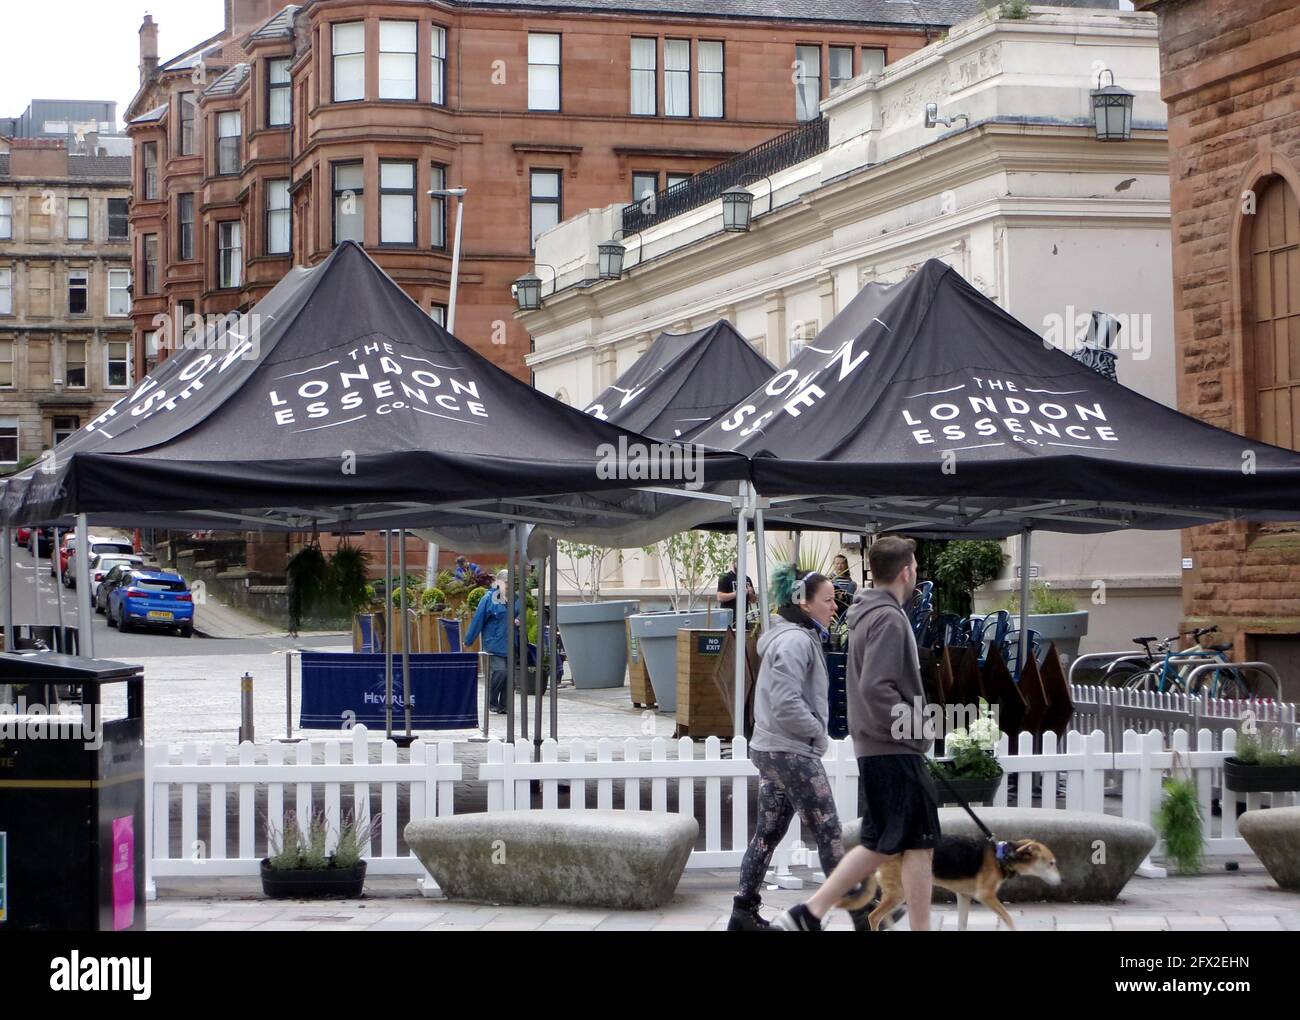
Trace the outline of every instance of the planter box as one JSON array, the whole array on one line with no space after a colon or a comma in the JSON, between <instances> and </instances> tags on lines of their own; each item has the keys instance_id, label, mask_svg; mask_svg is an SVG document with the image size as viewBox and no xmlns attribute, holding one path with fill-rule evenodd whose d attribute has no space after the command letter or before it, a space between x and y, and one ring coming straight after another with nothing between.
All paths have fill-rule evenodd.
<instances>
[{"instance_id":1,"label":"planter box","mask_svg":"<svg viewBox=\"0 0 1300 1020\"><path fill-rule=\"evenodd\" d=\"M659 711L675 715L677 706L677 660L676 649L677 631L682 628L711 626L726 621L716 609L688 613L653 613L635 614L629 617L632 635L636 640L651 681Z\"/></svg>"},{"instance_id":2,"label":"planter box","mask_svg":"<svg viewBox=\"0 0 1300 1020\"><path fill-rule=\"evenodd\" d=\"M712 629L678 629L676 637L677 676L676 705L677 735L697 739L713 736L730 738L733 734L731 715L713 678L720 658L727 631Z\"/></svg>"},{"instance_id":3,"label":"planter box","mask_svg":"<svg viewBox=\"0 0 1300 1020\"><path fill-rule=\"evenodd\" d=\"M1241 793L1300 791L1300 766L1267 766L1243 764L1234 757L1228 757L1224 759L1223 776L1223 784L1226 789Z\"/></svg>"},{"instance_id":4,"label":"planter box","mask_svg":"<svg viewBox=\"0 0 1300 1020\"><path fill-rule=\"evenodd\" d=\"M628 654L626 619L636 612L639 604L631 600L590 603L571 603L558 605L558 623L574 684L579 689L613 688L623 686Z\"/></svg>"},{"instance_id":5,"label":"planter box","mask_svg":"<svg viewBox=\"0 0 1300 1020\"><path fill-rule=\"evenodd\" d=\"M271 868L267 858L261 861L261 876L264 895L273 898L358 898L362 894L368 862L362 860L353 868L331 868L316 870L302 870L278 871Z\"/></svg>"},{"instance_id":6,"label":"planter box","mask_svg":"<svg viewBox=\"0 0 1300 1020\"><path fill-rule=\"evenodd\" d=\"M1079 611L1061 614L1030 614L1028 618L1028 628L1038 633L1040 644L1039 664L1041 664L1050 646L1054 643L1063 666L1067 666L1078 656L1081 640L1088 632L1088 611Z\"/></svg>"},{"instance_id":7,"label":"planter box","mask_svg":"<svg viewBox=\"0 0 1300 1020\"><path fill-rule=\"evenodd\" d=\"M1005 778L1005 773L996 777L982 778L949 778L947 782L958 791L968 804L981 803L987 805L991 805ZM958 805L958 801L941 780L932 777L941 806Z\"/></svg>"},{"instance_id":8,"label":"planter box","mask_svg":"<svg viewBox=\"0 0 1300 1020\"><path fill-rule=\"evenodd\" d=\"M653 708L656 704L655 697L638 643L632 634L630 620L624 620L627 643L627 664L628 680L632 705L637 708Z\"/></svg>"}]
</instances>

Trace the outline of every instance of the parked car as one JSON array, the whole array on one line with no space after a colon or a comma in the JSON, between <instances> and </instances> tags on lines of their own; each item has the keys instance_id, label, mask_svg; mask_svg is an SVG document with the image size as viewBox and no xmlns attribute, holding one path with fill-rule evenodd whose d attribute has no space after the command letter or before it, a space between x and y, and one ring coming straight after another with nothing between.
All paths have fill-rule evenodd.
<instances>
[{"instance_id":1,"label":"parked car","mask_svg":"<svg viewBox=\"0 0 1300 1020\"><path fill-rule=\"evenodd\" d=\"M38 557L50 555L53 548L53 537L52 528L48 527L31 528L24 544L28 551L32 551L35 544Z\"/></svg>"},{"instance_id":2,"label":"parked car","mask_svg":"<svg viewBox=\"0 0 1300 1020\"><path fill-rule=\"evenodd\" d=\"M91 563L93 568L95 556L104 555L127 557L137 556L131 543L118 539L90 536L89 545L92 557ZM75 562L75 537L68 546L68 550L62 570L62 581L65 587L75 588L76 569ZM52 564L51 576L55 576Z\"/></svg>"},{"instance_id":3,"label":"parked car","mask_svg":"<svg viewBox=\"0 0 1300 1020\"><path fill-rule=\"evenodd\" d=\"M177 630L182 637L192 637L194 617L193 596L186 581L181 575L168 571L133 568L128 570L120 566L113 568L101 584L101 589L108 586L111 575L120 574L108 595L106 614L109 626L116 625L123 634L137 626Z\"/></svg>"},{"instance_id":4,"label":"parked car","mask_svg":"<svg viewBox=\"0 0 1300 1020\"><path fill-rule=\"evenodd\" d=\"M21 547L28 547L31 528L27 526L19 526L16 530L15 537L16 543Z\"/></svg>"},{"instance_id":5,"label":"parked car","mask_svg":"<svg viewBox=\"0 0 1300 1020\"><path fill-rule=\"evenodd\" d=\"M94 590L92 596L92 602L96 613L107 614L109 596L114 588L130 579L131 573L135 568L128 564L117 564L105 573L99 584Z\"/></svg>"},{"instance_id":6,"label":"parked car","mask_svg":"<svg viewBox=\"0 0 1300 1020\"><path fill-rule=\"evenodd\" d=\"M95 599L102 582L107 575L114 567L121 566L127 569L144 569L143 558L136 556L125 556L118 554L98 554L93 555L89 565L91 588L91 599Z\"/></svg>"}]
</instances>

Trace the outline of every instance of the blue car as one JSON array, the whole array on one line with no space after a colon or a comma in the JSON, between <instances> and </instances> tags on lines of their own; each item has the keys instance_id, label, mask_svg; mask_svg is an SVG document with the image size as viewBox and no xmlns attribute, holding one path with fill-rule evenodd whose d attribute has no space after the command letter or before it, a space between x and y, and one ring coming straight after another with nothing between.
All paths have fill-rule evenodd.
<instances>
[{"instance_id":1,"label":"blue car","mask_svg":"<svg viewBox=\"0 0 1300 1020\"><path fill-rule=\"evenodd\" d=\"M176 629L182 637L192 637L194 617L193 596L184 578L178 574L166 571L133 569L124 573L108 595L106 611L109 626L116 625L123 634L137 626L147 628Z\"/></svg>"}]
</instances>

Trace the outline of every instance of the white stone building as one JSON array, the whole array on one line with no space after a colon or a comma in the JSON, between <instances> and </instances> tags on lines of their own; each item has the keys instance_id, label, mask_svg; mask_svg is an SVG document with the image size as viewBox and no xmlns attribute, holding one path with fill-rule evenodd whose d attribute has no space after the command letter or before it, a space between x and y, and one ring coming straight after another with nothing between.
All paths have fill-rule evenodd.
<instances>
[{"instance_id":1,"label":"white stone building","mask_svg":"<svg viewBox=\"0 0 1300 1020\"><path fill-rule=\"evenodd\" d=\"M823 151L746 183L755 196L749 232L724 233L719 198L627 233L623 278L599 280L596 248L624 225L622 205L592 210L559 225L538 239L535 272L544 281L542 310L520 315L536 346L530 361L538 387L580 407L611 382L664 330L686 331L725 317L779 366L838 312L866 281L897 281L927 258L943 259L1008 311L1059 346L1072 345L1093 309L1119 317L1119 381L1165 404L1175 405L1166 114L1161 100L1155 18L1140 13L1037 7L1023 20L977 17L953 27L946 37L873 75L853 79L822 103L829 133ZM1173 634L1180 612L1180 545L1177 531L1081 537L1042 533L1033 544L1033 566L1054 588L1072 591L1092 615L1086 649L1124 648L1134 634ZM1103 73L1134 95L1131 139L1104 143L1095 136L1090 95ZM653 597L660 592L659 571L631 552L605 584L604 592ZM985 593L984 604L1003 598L1016 573L1017 542L1009 541L1007 574ZM927 102L952 124L926 127ZM839 536L826 536L821 546L838 549Z\"/></svg>"}]
</instances>

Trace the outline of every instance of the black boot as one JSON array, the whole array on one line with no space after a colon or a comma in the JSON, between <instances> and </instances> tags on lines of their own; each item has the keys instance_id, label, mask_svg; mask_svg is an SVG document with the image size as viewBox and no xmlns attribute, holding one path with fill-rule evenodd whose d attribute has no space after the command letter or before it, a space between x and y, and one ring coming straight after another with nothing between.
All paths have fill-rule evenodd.
<instances>
[{"instance_id":1,"label":"black boot","mask_svg":"<svg viewBox=\"0 0 1300 1020\"><path fill-rule=\"evenodd\" d=\"M759 914L758 907L761 901L757 895L746 897L737 895L734 899L732 912L727 931L762 931L771 929L771 925Z\"/></svg>"}]
</instances>

